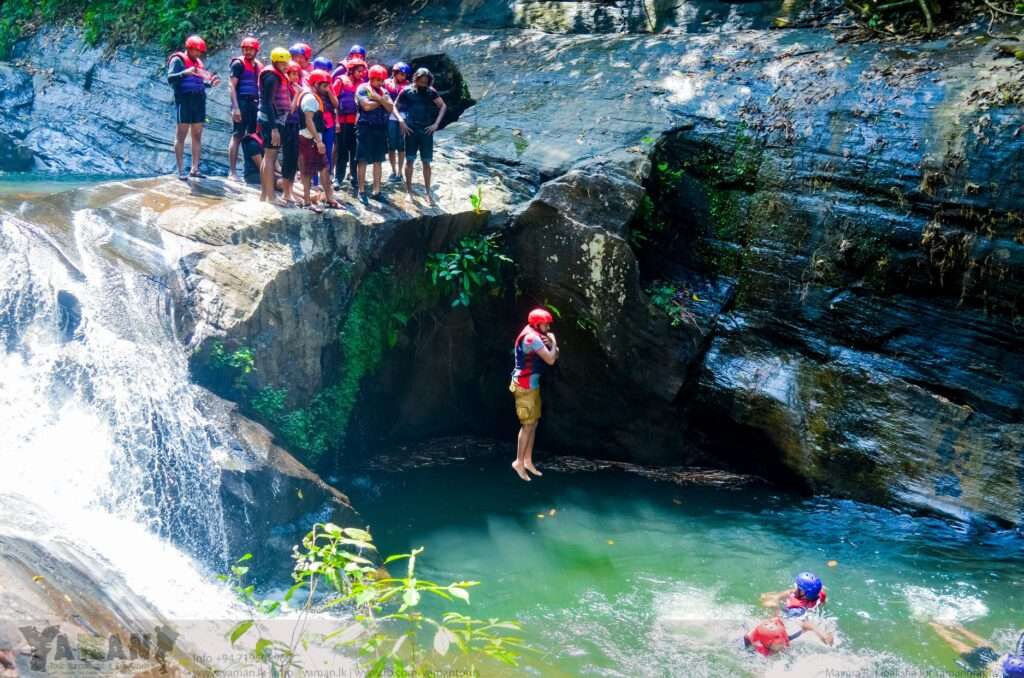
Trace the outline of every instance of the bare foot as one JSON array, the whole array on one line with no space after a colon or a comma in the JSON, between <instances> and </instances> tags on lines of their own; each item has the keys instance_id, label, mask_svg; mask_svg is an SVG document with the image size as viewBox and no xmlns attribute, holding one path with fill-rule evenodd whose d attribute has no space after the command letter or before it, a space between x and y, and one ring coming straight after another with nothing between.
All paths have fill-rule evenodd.
<instances>
[{"instance_id":1,"label":"bare foot","mask_svg":"<svg viewBox=\"0 0 1024 678\"><path fill-rule=\"evenodd\" d=\"M518 460L511 463L511 465L515 471L519 476L523 480L528 482L532 479L527 474L523 467Z\"/></svg>"},{"instance_id":2,"label":"bare foot","mask_svg":"<svg viewBox=\"0 0 1024 678\"><path fill-rule=\"evenodd\" d=\"M525 469L531 473L537 476L542 476L543 474L532 464L524 464Z\"/></svg>"}]
</instances>

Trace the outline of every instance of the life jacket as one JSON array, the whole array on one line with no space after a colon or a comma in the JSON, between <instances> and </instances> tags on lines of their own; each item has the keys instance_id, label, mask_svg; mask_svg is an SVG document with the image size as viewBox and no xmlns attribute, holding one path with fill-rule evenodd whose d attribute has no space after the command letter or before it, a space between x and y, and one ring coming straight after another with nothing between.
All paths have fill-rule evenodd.
<instances>
[{"instance_id":1,"label":"life jacket","mask_svg":"<svg viewBox=\"0 0 1024 678\"><path fill-rule=\"evenodd\" d=\"M197 73L170 80L177 93L205 93L206 87L206 82L202 75ZM185 51L180 51L171 54L167 59L168 66L173 59L180 58L185 69L195 67L201 73L204 69L201 59L192 60Z\"/></svg>"},{"instance_id":2,"label":"life jacket","mask_svg":"<svg viewBox=\"0 0 1024 678\"><path fill-rule=\"evenodd\" d=\"M781 619L776 619L758 624L746 637L747 642L760 654L768 656L776 652L770 648L773 644L781 643L785 649L790 645L789 636Z\"/></svg>"},{"instance_id":3,"label":"life jacket","mask_svg":"<svg viewBox=\"0 0 1024 678\"><path fill-rule=\"evenodd\" d=\"M823 587L816 600L809 600L798 597L795 592L791 592L785 606L789 610L799 609L800 610L809 610L825 603L827 598L826 590Z\"/></svg>"},{"instance_id":4,"label":"life jacket","mask_svg":"<svg viewBox=\"0 0 1024 678\"><path fill-rule=\"evenodd\" d=\"M540 339L540 333L528 324L520 333L515 341L514 347L515 361L515 368L514 377L517 384L524 388L530 388L532 375L541 375L546 371L547 365L536 352L525 352L525 341L533 335Z\"/></svg>"},{"instance_id":5,"label":"life jacket","mask_svg":"<svg viewBox=\"0 0 1024 678\"><path fill-rule=\"evenodd\" d=\"M383 86L390 96L392 101L396 101L399 94L409 83L407 82L401 84L397 83L393 77L384 80Z\"/></svg>"},{"instance_id":6,"label":"life jacket","mask_svg":"<svg viewBox=\"0 0 1024 678\"><path fill-rule=\"evenodd\" d=\"M355 98L355 93L360 83L356 83L347 75L341 75L335 83L335 93L339 102L339 114L345 118L353 118L351 119L343 119L343 122L354 122L354 118L358 112L358 107Z\"/></svg>"},{"instance_id":7,"label":"life jacket","mask_svg":"<svg viewBox=\"0 0 1024 678\"><path fill-rule=\"evenodd\" d=\"M315 111L313 118L315 128L319 134L323 134L326 129L326 126L324 118L325 112L325 105L323 100L317 93L307 88L300 97L300 111L302 98L306 96L313 96L316 100L320 109L316 112Z\"/></svg>"},{"instance_id":8,"label":"life jacket","mask_svg":"<svg viewBox=\"0 0 1024 678\"><path fill-rule=\"evenodd\" d=\"M381 105L369 111L363 110L359 110L358 124L362 125L377 126L387 125L390 114L390 112ZM368 88L372 89L372 86L365 83L360 84L367 84Z\"/></svg>"},{"instance_id":9,"label":"life jacket","mask_svg":"<svg viewBox=\"0 0 1024 678\"><path fill-rule=\"evenodd\" d=\"M272 103L272 107L275 113L275 120L268 122L277 123L287 117L291 110L292 102L292 97L290 83L285 74L280 71L271 64L263 67L260 71L259 78L261 85L265 77L276 76L279 80L279 84L275 92L275 96Z\"/></svg>"},{"instance_id":10,"label":"life jacket","mask_svg":"<svg viewBox=\"0 0 1024 678\"><path fill-rule=\"evenodd\" d=\"M259 94L259 75L265 66L257 59L251 64L240 56L235 56L230 63L231 68L236 63L241 63L244 68L243 74L238 80L236 90L238 96L258 98Z\"/></svg>"}]
</instances>

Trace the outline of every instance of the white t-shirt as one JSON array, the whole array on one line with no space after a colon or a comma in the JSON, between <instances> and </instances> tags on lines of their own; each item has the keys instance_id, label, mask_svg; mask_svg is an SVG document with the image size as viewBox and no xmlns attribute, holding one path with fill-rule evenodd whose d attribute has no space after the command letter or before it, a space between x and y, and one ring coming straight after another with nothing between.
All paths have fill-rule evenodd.
<instances>
[{"instance_id":1,"label":"white t-shirt","mask_svg":"<svg viewBox=\"0 0 1024 678\"><path fill-rule=\"evenodd\" d=\"M300 122L301 126L299 134L309 139L316 139L309 131L305 123L305 118L304 113L309 112L314 113L320 111L320 104L315 96L308 94L304 94L301 99L300 105L300 109L304 114Z\"/></svg>"}]
</instances>

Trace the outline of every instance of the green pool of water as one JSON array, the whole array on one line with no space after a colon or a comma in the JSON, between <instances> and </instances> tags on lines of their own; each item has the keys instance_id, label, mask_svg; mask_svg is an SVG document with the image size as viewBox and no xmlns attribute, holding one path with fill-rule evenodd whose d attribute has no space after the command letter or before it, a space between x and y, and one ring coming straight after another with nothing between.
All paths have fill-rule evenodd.
<instances>
[{"instance_id":1,"label":"green pool of water","mask_svg":"<svg viewBox=\"0 0 1024 678\"><path fill-rule=\"evenodd\" d=\"M421 576L440 580L477 579L484 583L472 593L472 614L521 620L540 655L527 661L533 675L654 676L842 675L828 671L864 671L863 675L926 675L925 670L957 671L956 657L927 624L928 619L959 622L992 642L1001 653L1011 649L1024 620L1024 560L1020 535L975 530L967 526L845 501L801 498L764 490L729 491L678 487L619 472L548 473L528 484L517 479L503 460L447 467L349 476L344 483L384 554L425 546ZM741 650L741 635L766 614L758 606L760 592L785 589L797 571L818 571L830 594L824 623L837 631L836 647L829 648L812 639L799 639L786 656L765 659Z\"/></svg>"},{"instance_id":2,"label":"green pool of water","mask_svg":"<svg viewBox=\"0 0 1024 678\"><path fill-rule=\"evenodd\" d=\"M71 174L63 175L31 172L21 173L0 172L0 199L28 199L91 186L106 181L115 179L108 176ZM116 177L120 179L127 177Z\"/></svg>"}]
</instances>

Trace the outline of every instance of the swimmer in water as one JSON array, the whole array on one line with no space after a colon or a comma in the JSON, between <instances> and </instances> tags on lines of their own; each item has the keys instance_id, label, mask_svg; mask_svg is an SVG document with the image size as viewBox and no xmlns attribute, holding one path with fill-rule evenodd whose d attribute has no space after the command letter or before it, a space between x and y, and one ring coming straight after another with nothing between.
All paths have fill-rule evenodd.
<instances>
[{"instance_id":1,"label":"swimmer in water","mask_svg":"<svg viewBox=\"0 0 1024 678\"><path fill-rule=\"evenodd\" d=\"M762 594L761 599L763 607L776 607L782 605L786 616L791 617L801 616L809 610L818 609L826 603L827 593L820 578L810 572L802 572L796 576L793 589Z\"/></svg>"},{"instance_id":2,"label":"swimmer in water","mask_svg":"<svg viewBox=\"0 0 1024 678\"><path fill-rule=\"evenodd\" d=\"M1019 636L1014 653L1001 657L990 642L968 630L960 624L945 624L933 621L929 624L941 638L956 652L960 655L956 663L960 667L968 672L984 675L1000 676L1004 678L1024 678L1024 632Z\"/></svg>"},{"instance_id":3,"label":"swimmer in water","mask_svg":"<svg viewBox=\"0 0 1024 678\"><path fill-rule=\"evenodd\" d=\"M777 617L773 619L762 621L743 638L745 648L750 648L764 656L771 656L787 649L792 641L802 636L804 632L809 631L816 635L825 645L832 645L834 641L833 634L822 631L811 620L802 620L800 629L794 633L788 633L781 618Z\"/></svg>"}]
</instances>

